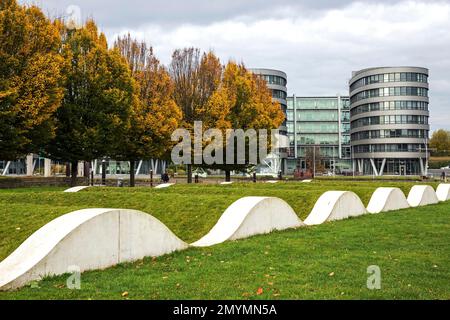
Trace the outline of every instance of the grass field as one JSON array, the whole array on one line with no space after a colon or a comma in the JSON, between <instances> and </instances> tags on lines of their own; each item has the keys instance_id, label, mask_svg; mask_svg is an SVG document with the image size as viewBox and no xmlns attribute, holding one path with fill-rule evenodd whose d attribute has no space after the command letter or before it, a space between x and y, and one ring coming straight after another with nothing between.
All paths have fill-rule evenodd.
<instances>
[{"instance_id":1,"label":"grass field","mask_svg":"<svg viewBox=\"0 0 450 320\"><path fill-rule=\"evenodd\" d=\"M82 273L82 290L70 290L64 287L67 276L56 277L39 282L38 287L27 287L15 292L0 293L0 299L198 299L268 299L343 298L450 299L450 202L422 208L372 215L300 229L274 233L226 243L203 249L195 248L154 259L150 258L130 264L123 264L106 270ZM38 228L60 215L80 208L99 207L133 208L150 213L159 219L184 241L191 242L206 234L227 207L238 198L248 195L280 197L288 202L303 220L320 195L327 190L353 190L367 204L373 191L380 186L398 186L407 194L413 182L358 182L320 181L309 184L298 183L211 185L178 185L167 189L133 188L94 188L71 194L63 193L57 188L0 190L0 261ZM368 265L378 265L382 273L382 290L368 290L366 286ZM126 290L129 295L121 297Z\"/></svg>"}]
</instances>

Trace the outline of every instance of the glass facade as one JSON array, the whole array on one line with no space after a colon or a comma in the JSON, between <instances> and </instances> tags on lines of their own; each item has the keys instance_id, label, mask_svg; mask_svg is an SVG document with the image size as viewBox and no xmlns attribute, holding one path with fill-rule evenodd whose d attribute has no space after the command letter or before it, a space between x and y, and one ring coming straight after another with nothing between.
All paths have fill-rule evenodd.
<instances>
[{"instance_id":1,"label":"glass facade","mask_svg":"<svg viewBox=\"0 0 450 320\"><path fill-rule=\"evenodd\" d=\"M269 84L273 84L282 86L286 86L287 85L287 81L285 78L275 75L262 75L263 79Z\"/></svg>"},{"instance_id":2,"label":"glass facade","mask_svg":"<svg viewBox=\"0 0 450 320\"><path fill-rule=\"evenodd\" d=\"M292 172L295 170L308 170L308 161L307 157L313 153L320 159L321 165L325 170L339 172L343 170L348 170L351 166L350 137L350 121L349 98L336 96L330 97L296 97L292 96L287 98L287 127L290 146L288 154L288 171Z\"/></svg>"},{"instance_id":3,"label":"glass facade","mask_svg":"<svg viewBox=\"0 0 450 320\"><path fill-rule=\"evenodd\" d=\"M388 130L378 130L362 131L351 134L351 140L355 141L367 139L392 138L406 138L410 137L419 138L424 138L428 137L428 130L414 129L392 129Z\"/></svg>"},{"instance_id":4,"label":"glass facade","mask_svg":"<svg viewBox=\"0 0 450 320\"><path fill-rule=\"evenodd\" d=\"M285 100L287 96L287 93L285 91L274 89L272 89L272 97L275 98L281 99Z\"/></svg>"},{"instance_id":5,"label":"glass facade","mask_svg":"<svg viewBox=\"0 0 450 320\"><path fill-rule=\"evenodd\" d=\"M417 96L428 97L428 89L420 87L409 87L403 86L405 87L391 87L379 88L362 91L356 94L351 97L351 104L361 100L376 97L400 96Z\"/></svg>"},{"instance_id":6,"label":"glass facade","mask_svg":"<svg viewBox=\"0 0 450 320\"><path fill-rule=\"evenodd\" d=\"M364 77L354 82L350 87L350 91L353 91L358 88L364 86L377 83L396 82L417 82L428 83L428 75L420 73L404 72L396 73L392 73L378 74Z\"/></svg>"},{"instance_id":7,"label":"glass facade","mask_svg":"<svg viewBox=\"0 0 450 320\"><path fill-rule=\"evenodd\" d=\"M385 124L428 124L428 116L414 115L386 115L384 116L379 116L367 117L361 118L351 122L351 129L358 128L364 126L376 125Z\"/></svg>"},{"instance_id":8,"label":"glass facade","mask_svg":"<svg viewBox=\"0 0 450 320\"><path fill-rule=\"evenodd\" d=\"M356 107L351 110L351 114L352 116L363 113L367 112L376 111L401 110L419 110L428 111L428 102L418 101L386 101L384 102L379 102L360 105Z\"/></svg>"}]
</instances>

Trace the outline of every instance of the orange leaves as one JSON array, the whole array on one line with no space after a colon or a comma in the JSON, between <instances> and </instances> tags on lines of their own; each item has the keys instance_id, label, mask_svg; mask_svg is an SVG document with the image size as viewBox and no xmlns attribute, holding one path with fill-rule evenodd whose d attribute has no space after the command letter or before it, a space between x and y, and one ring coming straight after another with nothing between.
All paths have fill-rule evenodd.
<instances>
[{"instance_id":1,"label":"orange leaves","mask_svg":"<svg viewBox=\"0 0 450 320\"><path fill-rule=\"evenodd\" d=\"M256 295L260 295L263 294L264 291L262 287L259 287L256 292Z\"/></svg>"},{"instance_id":2,"label":"orange leaves","mask_svg":"<svg viewBox=\"0 0 450 320\"><path fill-rule=\"evenodd\" d=\"M129 35L124 37L118 38L115 44L115 50L121 54L123 58L127 62L136 83L135 90L135 97L136 101L132 104L132 115L130 119L130 125L127 142L123 144L122 156L135 159L139 158L143 159L156 158L163 156L172 146L173 144L170 138L173 131L178 128L182 117L181 110L175 102L173 98L174 85L172 80L166 69L160 63L153 53L153 49L144 43L133 39Z\"/></svg>"},{"instance_id":3,"label":"orange leaves","mask_svg":"<svg viewBox=\"0 0 450 320\"><path fill-rule=\"evenodd\" d=\"M64 62L58 51L60 44L60 39L58 29L42 12L38 7L33 6L27 7L19 5L14 1L10 1L1 7L0 22L0 54L1 60L0 81L3 85L0 91L0 97L1 123L8 124L4 126L0 125L1 135L8 138L0 141L0 154L7 159L14 159L28 153L37 151L52 138L54 130L53 116L60 105L63 94L63 77L61 71Z\"/></svg>"}]
</instances>

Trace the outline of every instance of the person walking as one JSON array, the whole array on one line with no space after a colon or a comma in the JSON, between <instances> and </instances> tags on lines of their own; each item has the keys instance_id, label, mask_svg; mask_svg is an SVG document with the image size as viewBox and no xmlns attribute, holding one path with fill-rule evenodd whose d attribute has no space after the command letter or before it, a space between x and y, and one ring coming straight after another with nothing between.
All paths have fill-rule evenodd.
<instances>
[{"instance_id":1,"label":"person walking","mask_svg":"<svg viewBox=\"0 0 450 320\"><path fill-rule=\"evenodd\" d=\"M441 176L441 180L444 182L446 182L446 175L445 171L442 171Z\"/></svg>"}]
</instances>

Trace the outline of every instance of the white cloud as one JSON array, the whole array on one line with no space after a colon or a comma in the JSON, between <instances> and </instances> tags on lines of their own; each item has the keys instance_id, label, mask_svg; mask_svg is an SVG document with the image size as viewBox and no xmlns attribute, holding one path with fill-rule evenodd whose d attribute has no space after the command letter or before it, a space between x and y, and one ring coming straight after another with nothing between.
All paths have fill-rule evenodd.
<instances>
[{"instance_id":1,"label":"white cloud","mask_svg":"<svg viewBox=\"0 0 450 320\"><path fill-rule=\"evenodd\" d=\"M245 62L248 67L263 67L280 69L288 73L288 94L307 95L318 95L347 94L347 82L351 75L351 71L373 66L406 65L424 66L430 69L431 126L450 128L450 112L448 112L450 97L450 1L374 1L336 2L325 0L316 1L317 7L313 7L309 2L287 1L267 2L258 0L233 2L227 1L216 1L212 4L204 5L195 10L191 4L174 0L167 0L167 6L158 1L148 2L133 0L135 5L123 7L122 2L111 0L108 7L101 0L95 3L87 0L45 0L48 5L61 6L71 1L80 5L86 14L92 13L96 17L112 43L118 34L129 33L153 45L156 53L163 62L167 64L174 49L193 45L204 50L213 49L224 62L230 58ZM104 9L98 8L103 3Z\"/></svg>"}]
</instances>

